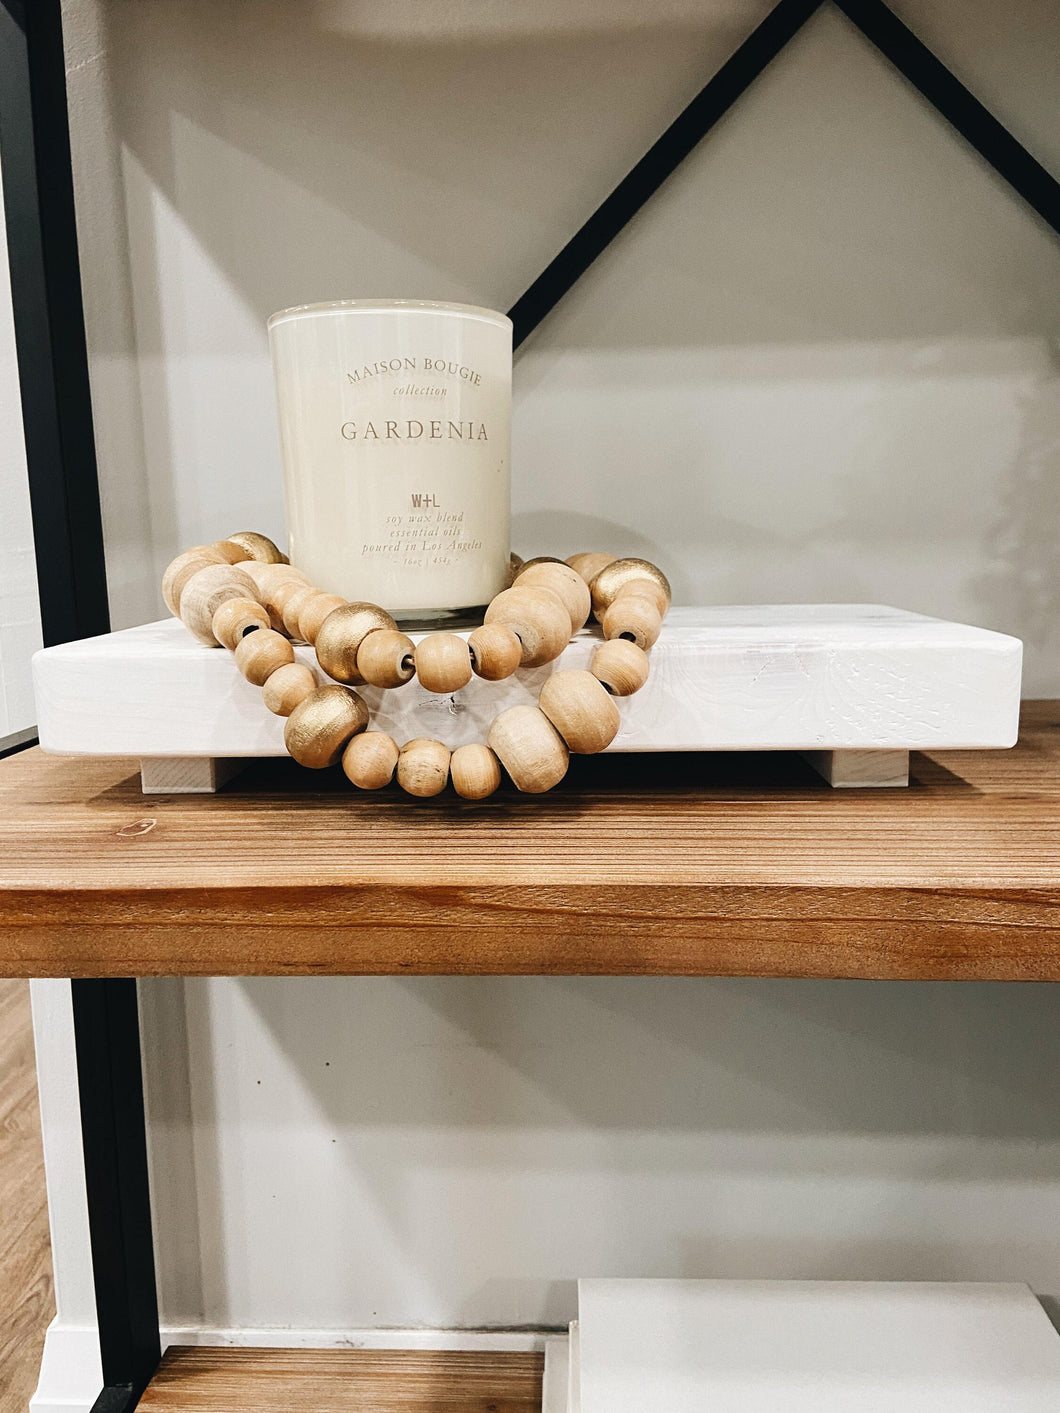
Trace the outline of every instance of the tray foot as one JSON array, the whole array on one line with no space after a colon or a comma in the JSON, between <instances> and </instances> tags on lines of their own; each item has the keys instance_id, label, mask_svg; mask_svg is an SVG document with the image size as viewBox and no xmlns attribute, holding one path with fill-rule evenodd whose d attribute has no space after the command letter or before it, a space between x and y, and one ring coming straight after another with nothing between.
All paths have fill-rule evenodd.
<instances>
[{"instance_id":1,"label":"tray foot","mask_svg":"<svg viewBox=\"0 0 1060 1413\"><path fill-rule=\"evenodd\" d=\"M141 793L215 793L244 768L248 761L238 758L180 757L155 757L141 759Z\"/></svg>"},{"instance_id":2,"label":"tray foot","mask_svg":"<svg viewBox=\"0 0 1060 1413\"><path fill-rule=\"evenodd\" d=\"M834 788L884 787L907 787L909 780L909 752L904 750L841 749L837 750L804 751L799 754Z\"/></svg>"}]
</instances>

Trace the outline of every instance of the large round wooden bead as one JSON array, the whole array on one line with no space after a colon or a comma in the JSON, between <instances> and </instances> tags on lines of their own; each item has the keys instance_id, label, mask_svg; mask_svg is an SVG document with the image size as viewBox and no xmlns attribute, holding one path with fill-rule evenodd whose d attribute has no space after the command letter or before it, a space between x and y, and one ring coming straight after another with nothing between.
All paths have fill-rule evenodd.
<instances>
[{"instance_id":1,"label":"large round wooden bead","mask_svg":"<svg viewBox=\"0 0 1060 1413\"><path fill-rule=\"evenodd\" d=\"M607 553L597 552L582 552L569 557L566 561L567 565L579 573L588 585L602 569L615 560L616 556Z\"/></svg>"},{"instance_id":2,"label":"large round wooden bead","mask_svg":"<svg viewBox=\"0 0 1060 1413\"><path fill-rule=\"evenodd\" d=\"M360 646L371 632L379 630L397 631L394 619L377 605L361 602L354 602L335 607L327 616L317 632L315 644L319 664L328 675L340 682L357 683L362 680L357 668L357 656Z\"/></svg>"},{"instance_id":3,"label":"large round wooden bead","mask_svg":"<svg viewBox=\"0 0 1060 1413\"><path fill-rule=\"evenodd\" d=\"M307 586L306 575L288 564L268 564L252 560L241 562L240 569L251 577L257 586L259 599L269 613L272 628L284 631L283 610L287 600L296 590Z\"/></svg>"},{"instance_id":4,"label":"large round wooden bead","mask_svg":"<svg viewBox=\"0 0 1060 1413\"><path fill-rule=\"evenodd\" d=\"M228 541L243 548L246 552L245 558L265 563L283 563L286 558L275 544L267 537L256 532L244 531L227 536Z\"/></svg>"},{"instance_id":5,"label":"large round wooden bead","mask_svg":"<svg viewBox=\"0 0 1060 1413\"><path fill-rule=\"evenodd\" d=\"M284 629L291 638L298 639L302 637L299 624L299 613L310 601L318 596L322 591L307 583L298 584L297 581L289 581L274 592L272 599L273 605L281 617Z\"/></svg>"},{"instance_id":6,"label":"large round wooden bead","mask_svg":"<svg viewBox=\"0 0 1060 1413\"><path fill-rule=\"evenodd\" d=\"M337 762L350 739L368 726L369 714L366 705L357 693L344 686L332 684L316 688L296 706L286 722L284 737L286 747L291 756L301 764L310 768L324 768Z\"/></svg>"},{"instance_id":7,"label":"large round wooden bead","mask_svg":"<svg viewBox=\"0 0 1060 1413\"><path fill-rule=\"evenodd\" d=\"M522 644L521 662L522 666L539 666L557 658L570 639L570 617L565 606L552 591L541 587L515 586L502 592L491 602L484 616L486 623L500 622L511 628Z\"/></svg>"},{"instance_id":8,"label":"large round wooden bead","mask_svg":"<svg viewBox=\"0 0 1060 1413\"><path fill-rule=\"evenodd\" d=\"M346 605L347 601L342 596L320 592L315 598L308 601L300 611L298 621L299 635L306 643L315 644L321 628L328 616L337 609Z\"/></svg>"},{"instance_id":9,"label":"large round wooden bead","mask_svg":"<svg viewBox=\"0 0 1060 1413\"><path fill-rule=\"evenodd\" d=\"M541 586L553 592L564 604L570 616L572 633L578 632L588 619L591 607L591 595L585 580L574 570L565 564L548 562L528 566L516 577L515 586Z\"/></svg>"},{"instance_id":10,"label":"large round wooden bead","mask_svg":"<svg viewBox=\"0 0 1060 1413\"><path fill-rule=\"evenodd\" d=\"M244 635L256 629L268 629L270 625L269 613L257 601L245 598L234 598L223 603L214 614L211 624L212 634L222 646L234 651Z\"/></svg>"},{"instance_id":11,"label":"large round wooden bead","mask_svg":"<svg viewBox=\"0 0 1060 1413\"><path fill-rule=\"evenodd\" d=\"M575 669L554 672L543 686L539 700L539 707L560 733L572 753L579 754L595 754L607 748L617 735L620 724L619 712L612 698L598 679L590 671Z\"/></svg>"},{"instance_id":12,"label":"large round wooden bead","mask_svg":"<svg viewBox=\"0 0 1060 1413\"><path fill-rule=\"evenodd\" d=\"M383 788L392 780L399 757L399 749L394 741L388 734L375 731L367 731L352 738L342 754L342 770L354 785L362 789L371 790Z\"/></svg>"},{"instance_id":13,"label":"large round wooden bead","mask_svg":"<svg viewBox=\"0 0 1060 1413\"><path fill-rule=\"evenodd\" d=\"M438 632L427 635L415 648L416 673L421 686L428 691L441 694L450 694L467 685L473 675L468 643L456 634Z\"/></svg>"},{"instance_id":14,"label":"large round wooden bead","mask_svg":"<svg viewBox=\"0 0 1060 1413\"><path fill-rule=\"evenodd\" d=\"M287 717L318 686L315 674L307 665L296 661L282 665L270 674L262 687L262 699L267 709L277 715Z\"/></svg>"},{"instance_id":15,"label":"large round wooden bead","mask_svg":"<svg viewBox=\"0 0 1060 1413\"><path fill-rule=\"evenodd\" d=\"M199 641L211 645L218 644L212 629L212 620L218 608L231 598L256 599L257 593L255 582L238 567L223 562L208 565L198 570L185 584L180 597L180 616L185 625Z\"/></svg>"},{"instance_id":16,"label":"large round wooden bead","mask_svg":"<svg viewBox=\"0 0 1060 1413\"><path fill-rule=\"evenodd\" d=\"M617 638L598 645L593 654L590 670L608 692L616 696L628 696L639 690L646 683L649 673L649 660L644 650L631 641L621 638Z\"/></svg>"},{"instance_id":17,"label":"large round wooden bead","mask_svg":"<svg viewBox=\"0 0 1060 1413\"><path fill-rule=\"evenodd\" d=\"M501 772L498 760L494 752L484 744L477 743L460 746L451 754L450 773L455 792L463 798L475 800L486 798L498 788L501 782Z\"/></svg>"},{"instance_id":18,"label":"large round wooden bead","mask_svg":"<svg viewBox=\"0 0 1060 1413\"><path fill-rule=\"evenodd\" d=\"M561 564L566 561L553 556L541 555L524 561L519 572L521 573L526 569L542 564Z\"/></svg>"},{"instance_id":19,"label":"large round wooden bead","mask_svg":"<svg viewBox=\"0 0 1060 1413\"><path fill-rule=\"evenodd\" d=\"M510 676L520 665L522 654L522 644L512 629L500 622L492 622L475 629L469 636L468 643L473 670L477 676L489 681L502 680Z\"/></svg>"},{"instance_id":20,"label":"large round wooden bead","mask_svg":"<svg viewBox=\"0 0 1060 1413\"><path fill-rule=\"evenodd\" d=\"M626 639L647 652L657 640L662 626L662 616L652 599L638 594L624 593L617 597L603 613L601 624L606 639Z\"/></svg>"},{"instance_id":21,"label":"large round wooden bead","mask_svg":"<svg viewBox=\"0 0 1060 1413\"><path fill-rule=\"evenodd\" d=\"M381 629L368 634L359 647L356 661L357 671L364 681L376 687L392 689L407 683L415 674L415 645L407 635L397 630Z\"/></svg>"},{"instance_id":22,"label":"large round wooden bead","mask_svg":"<svg viewBox=\"0 0 1060 1413\"><path fill-rule=\"evenodd\" d=\"M175 616L180 617L180 600L183 589L189 581L198 571L211 565L229 563L215 546L198 546L184 552L171 561L165 571L162 581L162 595L167 608Z\"/></svg>"},{"instance_id":23,"label":"large round wooden bead","mask_svg":"<svg viewBox=\"0 0 1060 1413\"><path fill-rule=\"evenodd\" d=\"M519 705L504 710L494 719L489 732L488 742L519 790L528 793L543 793L557 784L566 773L569 759L567 746L551 722L537 706Z\"/></svg>"},{"instance_id":24,"label":"large round wooden bead","mask_svg":"<svg viewBox=\"0 0 1060 1413\"><path fill-rule=\"evenodd\" d=\"M670 585L665 575L658 567L645 560L637 558L616 559L599 571L592 581L591 588L593 608L599 617L626 586L637 580L652 580L662 592L665 598L665 607L659 611L665 612L671 601Z\"/></svg>"},{"instance_id":25,"label":"large round wooden bead","mask_svg":"<svg viewBox=\"0 0 1060 1413\"><path fill-rule=\"evenodd\" d=\"M449 748L439 741L427 738L416 738L405 745L401 750L397 764L397 777L399 785L407 792L417 797L430 797L441 793L445 788L448 778L451 757Z\"/></svg>"},{"instance_id":26,"label":"large round wooden bead","mask_svg":"<svg viewBox=\"0 0 1060 1413\"><path fill-rule=\"evenodd\" d=\"M289 640L283 635L269 628L264 628L250 633L239 642L235 650L236 664L245 678L256 686L263 686L270 675L278 669L295 661L294 650Z\"/></svg>"}]
</instances>

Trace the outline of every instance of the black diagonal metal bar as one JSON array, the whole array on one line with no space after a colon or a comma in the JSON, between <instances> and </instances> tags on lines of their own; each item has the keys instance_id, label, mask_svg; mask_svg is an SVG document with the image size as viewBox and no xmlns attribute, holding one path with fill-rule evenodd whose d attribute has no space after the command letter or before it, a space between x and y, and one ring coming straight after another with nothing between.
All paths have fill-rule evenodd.
<instances>
[{"instance_id":1,"label":"black diagonal metal bar","mask_svg":"<svg viewBox=\"0 0 1060 1413\"><path fill-rule=\"evenodd\" d=\"M60 0L0 0L0 155L23 421L44 642L52 644L107 631L109 626L100 511L74 211Z\"/></svg>"},{"instance_id":2,"label":"black diagonal metal bar","mask_svg":"<svg viewBox=\"0 0 1060 1413\"><path fill-rule=\"evenodd\" d=\"M705 86L591 216L509 311L514 325L514 345L518 347L687 156L770 63L820 5L823 0L782 0Z\"/></svg>"},{"instance_id":3,"label":"black diagonal metal bar","mask_svg":"<svg viewBox=\"0 0 1060 1413\"><path fill-rule=\"evenodd\" d=\"M1060 235L1060 184L972 94L916 35L880 0L835 0L837 6L902 74L1054 230Z\"/></svg>"}]
</instances>

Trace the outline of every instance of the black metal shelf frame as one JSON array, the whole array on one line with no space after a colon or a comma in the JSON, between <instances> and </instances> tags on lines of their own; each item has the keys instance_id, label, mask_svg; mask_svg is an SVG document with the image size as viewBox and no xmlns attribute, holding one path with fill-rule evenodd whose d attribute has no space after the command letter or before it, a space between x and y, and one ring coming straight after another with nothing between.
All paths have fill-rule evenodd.
<instances>
[{"instance_id":1,"label":"black metal shelf frame","mask_svg":"<svg viewBox=\"0 0 1060 1413\"><path fill-rule=\"evenodd\" d=\"M0 158L25 440L44 641L52 644L107 631L109 626L102 532L79 267L69 139L61 0L0 0ZM130 1413L159 1364L160 1348L135 978L73 981L74 1026L95 1288L104 1384L92 1413ZM586 270L813 15L825 0L781 0L560 251L511 310L517 347L530 335ZM1060 185L881 0L831 0L1053 230L1060 235Z\"/></svg>"}]
</instances>

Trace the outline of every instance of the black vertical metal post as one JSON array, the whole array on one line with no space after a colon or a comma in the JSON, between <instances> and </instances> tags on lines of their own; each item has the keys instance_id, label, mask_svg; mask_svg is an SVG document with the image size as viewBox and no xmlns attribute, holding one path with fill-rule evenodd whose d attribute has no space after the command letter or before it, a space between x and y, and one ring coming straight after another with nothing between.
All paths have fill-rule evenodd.
<instances>
[{"instance_id":1,"label":"black vertical metal post","mask_svg":"<svg viewBox=\"0 0 1060 1413\"><path fill-rule=\"evenodd\" d=\"M156 1369L161 1356L152 1233L136 983L133 979L74 980L72 984L77 1064L99 1338L105 1387L93 1413L123 1413L136 1403Z\"/></svg>"},{"instance_id":2,"label":"black vertical metal post","mask_svg":"<svg viewBox=\"0 0 1060 1413\"><path fill-rule=\"evenodd\" d=\"M0 155L20 387L44 641L48 645L108 631L109 620L73 193L60 0L0 0Z\"/></svg>"}]
</instances>

